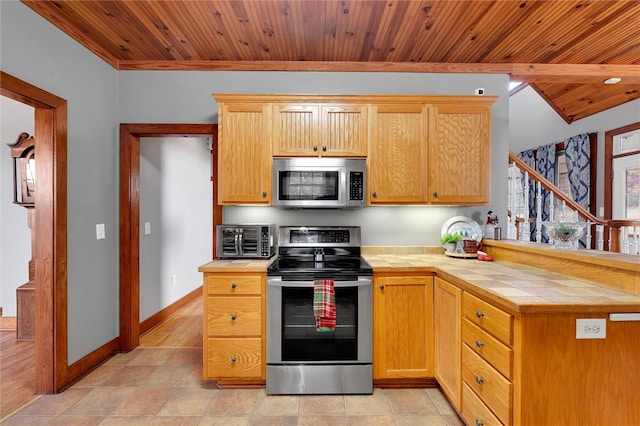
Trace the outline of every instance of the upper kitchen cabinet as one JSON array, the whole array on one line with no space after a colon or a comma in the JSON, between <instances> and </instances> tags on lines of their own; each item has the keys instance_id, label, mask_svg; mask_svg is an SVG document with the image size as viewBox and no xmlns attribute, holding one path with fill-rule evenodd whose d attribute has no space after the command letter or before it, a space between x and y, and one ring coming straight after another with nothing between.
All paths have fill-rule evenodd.
<instances>
[{"instance_id":1,"label":"upper kitchen cabinet","mask_svg":"<svg viewBox=\"0 0 640 426\"><path fill-rule=\"evenodd\" d=\"M273 104L274 133L273 144L273 155L289 157L295 156L332 157L366 157L367 125L367 106L363 104L353 103L347 100L335 103L329 103L313 101L305 97L289 97L288 102L276 98Z\"/></svg>"},{"instance_id":2,"label":"upper kitchen cabinet","mask_svg":"<svg viewBox=\"0 0 640 426\"><path fill-rule=\"evenodd\" d=\"M429 119L429 106L419 102L401 103L399 99L398 103L377 103L372 105L371 135L368 156L368 201L370 205L383 204L426 204L428 200L427 189L427 150Z\"/></svg>"},{"instance_id":3,"label":"upper kitchen cabinet","mask_svg":"<svg viewBox=\"0 0 640 426\"><path fill-rule=\"evenodd\" d=\"M490 199L491 106L497 97L455 97L455 99L433 103L432 116L429 131L429 159L428 163L429 191L429 203L449 205L487 205Z\"/></svg>"},{"instance_id":4,"label":"upper kitchen cabinet","mask_svg":"<svg viewBox=\"0 0 640 426\"><path fill-rule=\"evenodd\" d=\"M271 204L271 169L272 165L271 142L271 105L266 102L246 102L242 96L222 95L214 95L218 103L219 111L219 123L218 127L219 135L219 159L218 164L219 202L224 205L241 204Z\"/></svg>"}]
</instances>

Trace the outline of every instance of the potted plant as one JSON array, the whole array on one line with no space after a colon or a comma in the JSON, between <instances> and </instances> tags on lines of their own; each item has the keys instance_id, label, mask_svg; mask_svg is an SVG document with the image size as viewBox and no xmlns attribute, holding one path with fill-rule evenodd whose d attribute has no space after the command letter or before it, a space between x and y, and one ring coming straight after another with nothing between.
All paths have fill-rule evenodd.
<instances>
[{"instance_id":1,"label":"potted plant","mask_svg":"<svg viewBox=\"0 0 640 426\"><path fill-rule=\"evenodd\" d=\"M456 247L458 243L462 241L463 237L460 233L446 233L441 236L440 242L443 246L447 252L451 252L452 253L456 251Z\"/></svg>"}]
</instances>

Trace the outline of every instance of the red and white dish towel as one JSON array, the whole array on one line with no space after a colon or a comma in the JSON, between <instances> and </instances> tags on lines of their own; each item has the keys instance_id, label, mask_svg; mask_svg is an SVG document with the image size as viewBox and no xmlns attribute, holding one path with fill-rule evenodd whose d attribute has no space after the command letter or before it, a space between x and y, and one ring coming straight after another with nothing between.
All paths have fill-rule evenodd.
<instances>
[{"instance_id":1,"label":"red and white dish towel","mask_svg":"<svg viewBox=\"0 0 640 426\"><path fill-rule=\"evenodd\" d=\"M328 332L335 331L336 323L336 314L335 299L334 280L325 279L327 280L314 280L314 295L313 306L316 323L316 330L319 332Z\"/></svg>"}]
</instances>

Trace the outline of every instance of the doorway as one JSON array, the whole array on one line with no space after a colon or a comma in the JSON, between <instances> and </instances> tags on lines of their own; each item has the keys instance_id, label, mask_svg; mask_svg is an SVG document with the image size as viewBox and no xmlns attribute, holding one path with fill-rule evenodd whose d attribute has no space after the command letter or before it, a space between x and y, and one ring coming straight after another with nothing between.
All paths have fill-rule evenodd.
<instances>
[{"instance_id":1,"label":"doorway","mask_svg":"<svg viewBox=\"0 0 640 426\"><path fill-rule=\"evenodd\" d=\"M129 351L140 345L140 269L139 265L140 247L140 138L147 137L186 136L211 136L213 209L212 210L213 244L212 257L215 252L215 226L221 222L222 208L217 201L217 180L213 178L218 170L217 159L217 124L120 124L120 226L120 328L119 349L125 351Z\"/></svg>"},{"instance_id":2,"label":"doorway","mask_svg":"<svg viewBox=\"0 0 640 426\"><path fill-rule=\"evenodd\" d=\"M32 231L34 235L33 260L35 266L35 312L35 394L50 394L59 391L69 383L66 334L67 330L67 183L66 159L67 155L67 101L0 70L0 95L34 107L34 132L37 142L35 214Z\"/></svg>"},{"instance_id":3,"label":"doorway","mask_svg":"<svg viewBox=\"0 0 640 426\"><path fill-rule=\"evenodd\" d=\"M604 218L609 220L613 219L618 220L640 220L640 121L632 124L605 132L605 165L604 206ZM608 249L608 241L605 240L605 250Z\"/></svg>"}]
</instances>

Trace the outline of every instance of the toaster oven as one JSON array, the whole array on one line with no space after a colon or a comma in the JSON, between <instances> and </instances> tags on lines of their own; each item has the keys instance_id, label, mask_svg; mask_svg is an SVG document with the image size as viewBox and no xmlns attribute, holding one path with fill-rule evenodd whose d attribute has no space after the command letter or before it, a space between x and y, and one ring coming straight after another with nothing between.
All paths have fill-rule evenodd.
<instances>
[{"instance_id":1,"label":"toaster oven","mask_svg":"<svg viewBox=\"0 0 640 426\"><path fill-rule=\"evenodd\" d=\"M275 241L276 236L275 232L276 228L275 224L224 224L216 226L216 253L217 257L222 259L237 258L269 258L275 254Z\"/></svg>"}]
</instances>

